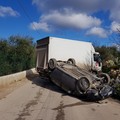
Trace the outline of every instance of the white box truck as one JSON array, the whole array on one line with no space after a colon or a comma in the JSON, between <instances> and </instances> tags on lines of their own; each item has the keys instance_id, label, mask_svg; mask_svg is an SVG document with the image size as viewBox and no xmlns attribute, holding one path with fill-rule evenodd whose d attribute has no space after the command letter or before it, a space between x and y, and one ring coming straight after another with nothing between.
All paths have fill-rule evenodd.
<instances>
[{"instance_id":1,"label":"white box truck","mask_svg":"<svg viewBox=\"0 0 120 120\"><path fill-rule=\"evenodd\" d=\"M81 41L75 40L66 39L54 37L47 37L42 39L41 39L37 41L36 52L37 56L36 67L38 72L40 72L48 68L48 62L51 58L55 58L57 60L67 61L70 58L74 58L76 62L76 65L80 67L88 70L101 71L102 66L101 62L100 55L97 51L96 53L95 50L92 44L93 43Z\"/></svg>"}]
</instances>

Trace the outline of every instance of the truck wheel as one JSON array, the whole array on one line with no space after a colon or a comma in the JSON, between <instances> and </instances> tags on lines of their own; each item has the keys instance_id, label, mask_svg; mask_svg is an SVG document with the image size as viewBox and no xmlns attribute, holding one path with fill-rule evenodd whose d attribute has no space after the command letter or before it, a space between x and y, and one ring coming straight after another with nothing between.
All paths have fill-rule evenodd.
<instances>
[{"instance_id":1,"label":"truck wheel","mask_svg":"<svg viewBox=\"0 0 120 120\"><path fill-rule=\"evenodd\" d=\"M103 84L107 84L105 83L109 84L110 82L110 76L108 74L104 73L100 73L99 76L101 78L103 78L102 81Z\"/></svg>"},{"instance_id":2,"label":"truck wheel","mask_svg":"<svg viewBox=\"0 0 120 120\"><path fill-rule=\"evenodd\" d=\"M53 58L49 60L48 67L50 70L54 70L57 65L57 63L56 59Z\"/></svg>"},{"instance_id":3,"label":"truck wheel","mask_svg":"<svg viewBox=\"0 0 120 120\"><path fill-rule=\"evenodd\" d=\"M68 63L74 65L76 65L75 59L73 58L69 58L67 62Z\"/></svg>"},{"instance_id":4,"label":"truck wheel","mask_svg":"<svg viewBox=\"0 0 120 120\"><path fill-rule=\"evenodd\" d=\"M78 93L85 92L87 89L88 91L89 86L90 88L90 83L88 79L86 77L82 77L77 81L76 88L76 89Z\"/></svg>"}]
</instances>

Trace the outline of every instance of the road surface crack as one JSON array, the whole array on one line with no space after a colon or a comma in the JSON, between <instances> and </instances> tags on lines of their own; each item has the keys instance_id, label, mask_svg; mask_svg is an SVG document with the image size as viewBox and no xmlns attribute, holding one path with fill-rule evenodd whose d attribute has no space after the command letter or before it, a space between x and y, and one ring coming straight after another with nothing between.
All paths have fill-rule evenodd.
<instances>
[{"instance_id":1,"label":"road surface crack","mask_svg":"<svg viewBox=\"0 0 120 120\"><path fill-rule=\"evenodd\" d=\"M18 114L18 118L14 119L17 120L25 120L25 116L30 116L30 112L32 112L32 110L30 110L31 107L37 105L38 103L38 101L40 97L42 94L40 91L36 94L36 97L33 97L36 99L29 101L30 102L26 104L25 107L25 109L24 107L20 114Z\"/></svg>"},{"instance_id":2,"label":"road surface crack","mask_svg":"<svg viewBox=\"0 0 120 120\"><path fill-rule=\"evenodd\" d=\"M57 110L57 113L56 120L65 120L65 115L63 107L64 109L63 105L64 107L63 101L61 101L59 106L56 108L52 110Z\"/></svg>"}]
</instances>

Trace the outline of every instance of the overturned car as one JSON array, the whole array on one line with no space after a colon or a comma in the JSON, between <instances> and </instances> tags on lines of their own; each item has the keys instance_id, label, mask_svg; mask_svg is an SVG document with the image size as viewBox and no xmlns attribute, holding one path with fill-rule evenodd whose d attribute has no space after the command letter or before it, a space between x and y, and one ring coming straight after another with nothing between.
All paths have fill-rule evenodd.
<instances>
[{"instance_id":1,"label":"overturned car","mask_svg":"<svg viewBox=\"0 0 120 120\"><path fill-rule=\"evenodd\" d=\"M110 81L110 77L106 74L104 73L94 74L77 66L76 67L75 60L71 58L66 61L57 61L57 60L53 58L51 59L50 59L48 63L49 75L51 79L51 81L55 84L60 87L67 92L67 93L72 94L79 96L84 96L87 98L85 99L95 100L99 100L104 99L112 95L113 90L111 86L109 85Z\"/></svg>"}]
</instances>

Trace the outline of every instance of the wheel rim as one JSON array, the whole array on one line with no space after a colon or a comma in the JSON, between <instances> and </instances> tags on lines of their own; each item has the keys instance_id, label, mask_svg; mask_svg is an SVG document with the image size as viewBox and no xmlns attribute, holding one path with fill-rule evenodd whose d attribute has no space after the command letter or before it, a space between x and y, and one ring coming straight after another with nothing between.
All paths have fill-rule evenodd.
<instances>
[{"instance_id":1,"label":"wheel rim","mask_svg":"<svg viewBox=\"0 0 120 120\"><path fill-rule=\"evenodd\" d=\"M50 59L49 62L48 67L52 70L56 67L57 63L55 59Z\"/></svg>"},{"instance_id":2,"label":"wheel rim","mask_svg":"<svg viewBox=\"0 0 120 120\"><path fill-rule=\"evenodd\" d=\"M49 66L52 70L54 68L54 64L53 60L50 60L49 65Z\"/></svg>"},{"instance_id":3,"label":"wheel rim","mask_svg":"<svg viewBox=\"0 0 120 120\"><path fill-rule=\"evenodd\" d=\"M68 61L69 64L75 65L76 64L75 59L71 58L69 58Z\"/></svg>"},{"instance_id":4,"label":"wheel rim","mask_svg":"<svg viewBox=\"0 0 120 120\"><path fill-rule=\"evenodd\" d=\"M90 83L88 79L84 77L80 78L80 79L77 83L77 88L78 92L84 92L89 89L90 85Z\"/></svg>"},{"instance_id":5,"label":"wheel rim","mask_svg":"<svg viewBox=\"0 0 120 120\"><path fill-rule=\"evenodd\" d=\"M101 74L100 75L101 79L103 76L102 82L106 84L109 84L110 82L110 78L108 74L103 73Z\"/></svg>"}]
</instances>

